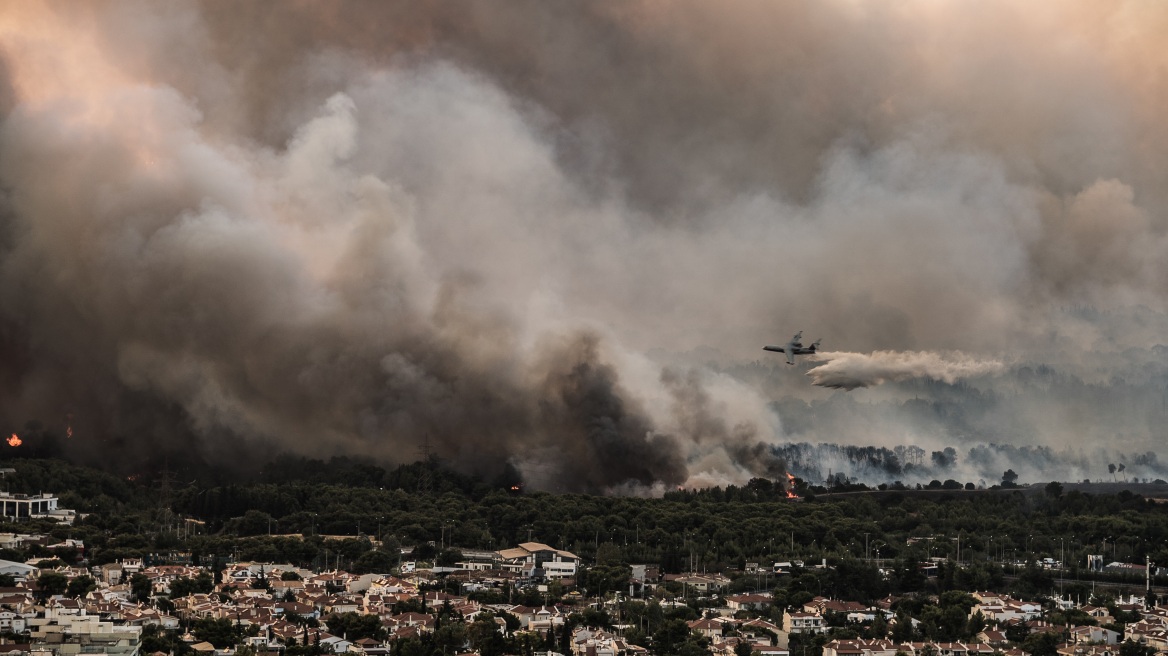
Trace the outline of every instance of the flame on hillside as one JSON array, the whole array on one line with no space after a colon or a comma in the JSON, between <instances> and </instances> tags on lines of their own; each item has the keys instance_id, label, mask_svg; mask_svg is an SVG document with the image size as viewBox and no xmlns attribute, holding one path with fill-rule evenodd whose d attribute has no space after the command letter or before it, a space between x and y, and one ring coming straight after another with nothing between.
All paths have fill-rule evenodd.
<instances>
[{"instance_id":1,"label":"flame on hillside","mask_svg":"<svg viewBox=\"0 0 1168 656\"><path fill-rule=\"evenodd\" d=\"M795 478L789 471L786 475L788 480L788 487L786 491L786 495L788 499L798 499L800 498L793 490L795 486Z\"/></svg>"},{"instance_id":2,"label":"flame on hillside","mask_svg":"<svg viewBox=\"0 0 1168 656\"><path fill-rule=\"evenodd\" d=\"M17 447L22 446L23 442L15 432L7 440L8 444L13 447Z\"/></svg>"}]
</instances>

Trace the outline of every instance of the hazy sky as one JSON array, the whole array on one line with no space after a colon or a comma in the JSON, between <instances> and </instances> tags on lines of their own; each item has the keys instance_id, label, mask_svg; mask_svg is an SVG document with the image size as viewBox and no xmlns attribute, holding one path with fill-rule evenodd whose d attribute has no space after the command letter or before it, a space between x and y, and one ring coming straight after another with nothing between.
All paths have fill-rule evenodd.
<instances>
[{"instance_id":1,"label":"hazy sky","mask_svg":"<svg viewBox=\"0 0 1168 656\"><path fill-rule=\"evenodd\" d=\"M776 401L789 397L825 404L838 393L899 408L910 392L897 388L827 391L759 348L799 331L848 357L829 364L871 373L873 350L899 362L943 362L951 384L967 374L1009 411L964 437L1077 447L1105 439L1118 448L1154 449L1164 438L1141 405L1085 424L1068 401L1039 397L1020 368L1042 366L1110 391L1138 383L1164 397L1168 319L1168 123L1168 6L1158 2L633 2L26 2L0 6L0 430L21 430L30 419L61 432L70 414L79 440L150 453L189 443L206 459L232 459L234 444L314 455L360 454L391 462L415 460L423 443L461 467L492 474L508 461L540 488L602 491L730 481L782 471L768 448L794 435ZM898 409L873 433L826 415L799 439L872 444L943 443L957 434L949 419L924 426Z\"/></svg>"}]
</instances>

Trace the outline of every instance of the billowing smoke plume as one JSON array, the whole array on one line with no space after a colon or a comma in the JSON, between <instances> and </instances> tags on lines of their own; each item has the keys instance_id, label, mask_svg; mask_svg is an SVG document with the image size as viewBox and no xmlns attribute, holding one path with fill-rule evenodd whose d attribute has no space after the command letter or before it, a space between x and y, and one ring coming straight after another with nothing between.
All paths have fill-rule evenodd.
<instances>
[{"instance_id":1,"label":"billowing smoke plume","mask_svg":"<svg viewBox=\"0 0 1168 656\"><path fill-rule=\"evenodd\" d=\"M836 482L848 481L873 485L899 482L911 485L950 481L982 487L1000 484L1007 469L1015 473L1019 484L1045 483L1050 481L1077 482L1112 482L1117 472L1123 472L1122 465L1104 464L1109 457L1131 458L1136 463L1132 469L1134 480L1149 483L1168 479L1168 467L1159 462L1155 452L1125 454L1100 446L1089 450L1063 449L995 444L977 444L971 447L949 448L931 454L916 446L881 447L877 446L854 446L825 443L789 443L774 449L794 474L814 484L825 484L829 478Z\"/></svg>"},{"instance_id":2,"label":"billowing smoke plume","mask_svg":"<svg viewBox=\"0 0 1168 656\"><path fill-rule=\"evenodd\" d=\"M906 352L879 351L868 354L847 352L820 352L808 358L826 362L811 369L806 374L812 378L813 384L823 387L848 390L882 384L886 382L898 382L919 378L926 378L952 383L959 379L1000 372L1004 367L1000 362L981 360L960 353Z\"/></svg>"},{"instance_id":3,"label":"billowing smoke plume","mask_svg":"<svg viewBox=\"0 0 1168 656\"><path fill-rule=\"evenodd\" d=\"M75 3L29 0L0 6L0 432L19 430L31 419L103 457L147 457L190 444L205 460L247 462L279 450L409 462L430 451L469 470L516 466L537 488L628 491L771 475L783 467L772 447L788 439L938 447L954 436L996 443L1120 443L1128 450L1159 442L1168 312L1168 190L1161 179L1168 138L1163 116L1168 8L1146 3L1071 4L1060 2L907 3L629 2L252 2L237 4L127 0ZM797 367L758 362L758 347L802 327L841 351L955 352L979 362L1029 363L984 378L923 380L879 372L886 384L846 395L809 385Z\"/></svg>"},{"instance_id":4,"label":"billowing smoke plume","mask_svg":"<svg viewBox=\"0 0 1168 656\"><path fill-rule=\"evenodd\" d=\"M604 290L620 288L627 274L612 270L610 246L631 230L619 196L587 190L577 172L556 159L556 140L567 136L541 111L474 71L437 57L381 66L359 49L334 51L324 42L296 52L294 70L280 60L262 75L293 75L310 89L279 89L280 103L257 110L255 88L214 65L224 26L194 3L172 16L133 2L90 6L80 13L51 3L6 7L3 26L12 100L0 131L0 176L5 188L0 277L0 328L6 363L0 403L6 423L18 429L30 418L77 434L78 447L132 459L194 443L206 460L223 463L287 449L311 455L353 454L406 462L432 452L461 468L493 473L512 463L537 487L559 490L628 490L688 482L691 462L720 452L719 474L733 480L775 470L734 456L778 435L762 397L740 386L688 377L687 392L720 413L698 423L685 417L703 410L681 406L660 389L659 366L630 350L606 323ZM289 128L282 134L249 124L254 109ZM198 67L162 55L173 46L195 53ZM147 52L160 70L144 70L123 58ZM321 16L285 16L310 28ZM709 432L724 420L735 429ZM273 43L255 43L259 55Z\"/></svg>"}]
</instances>

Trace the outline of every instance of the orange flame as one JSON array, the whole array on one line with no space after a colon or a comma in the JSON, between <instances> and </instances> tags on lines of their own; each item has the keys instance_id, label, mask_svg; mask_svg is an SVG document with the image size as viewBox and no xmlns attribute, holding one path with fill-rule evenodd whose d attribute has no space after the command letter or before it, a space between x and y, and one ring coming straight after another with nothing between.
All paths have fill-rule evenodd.
<instances>
[{"instance_id":1,"label":"orange flame","mask_svg":"<svg viewBox=\"0 0 1168 656\"><path fill-rule=\"evenodd\" d=\"M23 442L16 433L13 433L10 438L8 438L7 442L11 447L17 447L21 446Z\"/></svg>"},{"instance_id":2,"label":"orange flame","mask_svg":"<svg viewBox=\"0 0 1168 656\"><path fill-rule=\"evenodd\" d=\"M801 498L792 491L795 485L795 478L789 471L786 475L788 479L789 486L786 492L786 497L790 499L796 499Z\"/></svg>"},{"instance_id":3,"label":"orange flame","mask_svg":"<svg viewBox=\"0 0 1168 656\"><path fill-rule=\"evenodd\" d=\"M73 435L73 430L71 426L67 426L66 431L66 437L70 439Z\"/></svg>"}]
</instances>

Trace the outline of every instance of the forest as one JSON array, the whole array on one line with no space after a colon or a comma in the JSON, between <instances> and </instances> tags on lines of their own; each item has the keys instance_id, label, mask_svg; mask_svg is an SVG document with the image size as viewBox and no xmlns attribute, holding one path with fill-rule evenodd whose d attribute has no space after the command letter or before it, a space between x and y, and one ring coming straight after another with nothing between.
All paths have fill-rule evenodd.
<instances>
[{"instance_id":1,"label":"forest","mask_svg":"<svg viewBox=\"0 0 1168 656\"><path fill-rule=\"evenodd\" d=\"M1086 571L1086 554L1103 554L1105 561L1168 563L1168 506L1126 490L1115 494L1093 494L1054 483L973 490L941 483L917 488L851 485L830 490L796 479L790 499L788 482L755 478L744 485L671 491L658 498L550 494L525 491L508 476L490 482L451 471L434 459L388 469L345 458L322 462L284 456L264 468L255 481L178 482L164 470L153 476L123 477L53 459L10 459L3 464L15 470L3 480L10 493L55 492L62 506L83 514L73 527L42 525L46 533L83 540L90 563L99 564L130 556L165 558L167 553L190 553L194 559L233 557L355 569L383 567L399 559L402 545L421 558L453 560L460 549L496 550L535 540L578 554L587 563L655 563L667 574L685 571L743 571L747 564L800 560L809 564L829 561L838 566L815 584L843 596L849 586L860 599L900 587L897 576L915 578L913 563L942 559L941 577L959 589L984 588L1027 573L1027 565L1048 557L1066 563L1066 579L1143 583L1142 579ZM848 567L893 572L866 588ZM39 555L3 550L0 557L19 561ZM745 581L742 587L764 586L765 581ZM1040 569L1031 578L1051 577Z\"/></svg>"}]
</instances>

